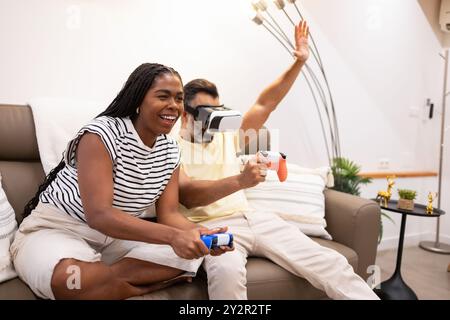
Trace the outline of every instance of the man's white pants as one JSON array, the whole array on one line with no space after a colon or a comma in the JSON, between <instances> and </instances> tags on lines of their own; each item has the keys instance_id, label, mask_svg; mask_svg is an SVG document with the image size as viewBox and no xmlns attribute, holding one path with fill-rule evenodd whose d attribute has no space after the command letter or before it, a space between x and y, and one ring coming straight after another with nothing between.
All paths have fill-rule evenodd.
<instances>
[{"instance_id":1,"label":"man's white pants","mask_svg":"<svg viewBox=\"0 0 450 320\"><path fill-rule=\"evenodd\" d=\"M275 214L267 213L250 212L237 213L228 217L210 220L200 223L209 228L228 226L228 231L234 235L235 250L217 257L206 255L203 266L207 273L209 295L210 299L247 299L246 276L246 263L248 255L268 258L290 272L309 281L315 287L324 291L331 299L357 299L361 300L378 298L364 280L355 273L345 257L334 250L321 246L304 234L295 226L288 223Z\"/></svg>"}]
</instances>

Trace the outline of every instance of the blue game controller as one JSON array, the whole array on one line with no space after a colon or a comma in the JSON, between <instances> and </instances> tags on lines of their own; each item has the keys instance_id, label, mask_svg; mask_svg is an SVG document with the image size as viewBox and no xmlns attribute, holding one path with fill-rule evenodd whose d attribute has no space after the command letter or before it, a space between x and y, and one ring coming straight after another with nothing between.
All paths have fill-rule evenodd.
<instances>
[{"instance_id":1,"label":"blue game controller","mask_svg":"<svg viewBox=\"0 0 450 320\"><path fill-rule=\"evenodd\" d=\"M201 239L209 250L210 249L218 248L221 246L227 246L231 248L233 245L233 235L229 233L216 233L218 234L206 235L201 235Z\"/></svg>"}]
</instances>

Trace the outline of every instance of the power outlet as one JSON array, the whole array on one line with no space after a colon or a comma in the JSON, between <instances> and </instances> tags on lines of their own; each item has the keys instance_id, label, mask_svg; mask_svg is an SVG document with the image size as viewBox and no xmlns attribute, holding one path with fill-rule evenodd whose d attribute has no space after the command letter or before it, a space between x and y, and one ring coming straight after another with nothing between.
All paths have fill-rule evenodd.
<instances>
[{"instance_id":1,"label":"power outlet","mask_svg":"<svg viewBox=\"0 0 450 320\"><path fill-rule=\"evenodd\" d=\"M379 160L379 169L386 170L390 168L390 159L388 158L382 158L380 159Z\"/></svg>"}]
</instances>

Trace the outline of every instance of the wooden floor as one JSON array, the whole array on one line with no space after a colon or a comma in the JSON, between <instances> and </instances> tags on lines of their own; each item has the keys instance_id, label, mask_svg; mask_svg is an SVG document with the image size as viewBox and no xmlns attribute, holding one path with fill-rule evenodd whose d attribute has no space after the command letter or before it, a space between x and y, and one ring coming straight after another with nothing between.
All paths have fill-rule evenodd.
<instances>
[{"instance_id":1,"label":"wooden floor","mask_svg":"<svg viewBox=\"0 0 450 320\"><path fill-rule=\"evenodd\" d=\"M445 255L429 252L418 247L408 247L403 250L402 267L402 276L404 280L408 285L416 294L420 300L450 300L450 272L446 272L450 262L450 255ZM378 252L376 263L381 269L381 281L386 280L394 273L397 251L395 250L384 251Z\"/></svg>"}]
</instances>

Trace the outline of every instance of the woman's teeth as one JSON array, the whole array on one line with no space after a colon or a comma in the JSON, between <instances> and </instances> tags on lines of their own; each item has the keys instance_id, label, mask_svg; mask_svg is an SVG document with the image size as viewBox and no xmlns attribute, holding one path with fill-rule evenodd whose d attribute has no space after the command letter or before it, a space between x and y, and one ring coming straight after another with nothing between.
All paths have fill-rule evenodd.
<instances>
[{"instance_id":1,"label":"woman's teeth","mask_svg":"<svg viewBox=\"0 0 450 320\"><path fill-rule=\"evenodd\" d=\"M165 120L174 121L175 121L177 117L175 116L168 116L162 115L159 117Z\"/></svg>"}]
</instances>

